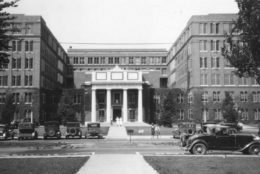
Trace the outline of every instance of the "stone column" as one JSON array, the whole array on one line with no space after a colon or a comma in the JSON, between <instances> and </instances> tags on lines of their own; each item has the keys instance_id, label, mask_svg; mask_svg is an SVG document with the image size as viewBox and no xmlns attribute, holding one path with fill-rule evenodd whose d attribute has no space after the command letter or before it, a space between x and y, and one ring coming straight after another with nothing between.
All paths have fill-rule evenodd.
<instances>
[{"instance_id":1,"label":"stone column","mask_svg":"<svg viewBox=\"0 0 260 174\"><path fill-rule=\"evenodd\" d=\"M143 101L142 97L143 99L142 93L142 89L138 89L138 122L143 122L143 106L142 105Z\"/></svg>"},{"instance_id":2,"label":"stone column","mask_svg":"<svg viewBox=\"0 0 260 174\"><path fill-rule=\"evenodd\" d=\"M110 123L111 119L111 89L107 89L106 105L106 110L107 118L107 122Z\"/></svg>"},{"instance_id":3,"label":"stone column","mask_svg":"<svg viewBox=\"0 0 260 174\"><path fill-rule=\"evenodd\" d=\"M92 89L92 98L91 102L92 100L91 107L91 122L96 122L96 89Z\"/></svg>"},{"instance_id":4,"label":"stone column","mask_svg":"<svg viewBox=\"0 0 260 174\"><path fill-rule=\"evenodd\" d=\"M123 122L127 122L127 111L128 101L127 103L128 100L127 89L123 89Z\"/></svg>"}]
</instances>

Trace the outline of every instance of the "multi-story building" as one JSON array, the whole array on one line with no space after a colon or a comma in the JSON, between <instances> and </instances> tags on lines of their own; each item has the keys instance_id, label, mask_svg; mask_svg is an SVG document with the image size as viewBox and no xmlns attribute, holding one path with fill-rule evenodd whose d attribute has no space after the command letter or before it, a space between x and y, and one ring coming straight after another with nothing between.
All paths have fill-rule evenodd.
<instances>
[{"instance_id":1,"label":"multi-story building","mask_svg":"<svg viewBox=\"0 0 260 174\"><path fill-rule=\"evenodd\" d=\"M188 94L188 101L189 107L186 111L185 116L197 120L222 120L221 107L221 102L225 97L225 92L229 92L233 97L236 107L240 114L240 119L247 121L260 120L260 87L254 78L240 78L234 74L234 67L231 67L228 61L221 55L221 49L225 43L226 34L230 33L234 25L233 23L237 18L237 14L210 14L208 15L200 15L192 16L182 32L171 48L167 57L168 63L168 68L167 72L168 76L168 88L179 88L187 90Z\"/></svg>"},{"instance_id":2,"label":"multi-story building","mask_svg":"<svg viewBox=\"0 0 260 174\"><path fill-rule=\"evenodd\" d=\"M86 91L91 90L91 92L85 92L85 103L91 103L91 107L85 106L84 112L86 122L93 121L109 122L116 119L116 117L121 117L124 122L151 122L153 117L150 111L151 105L151 88L167 88L167 76L166 72L167 68L166 62L167 50L161 49L75 49L69 48L68 53L70 58L71 68L71 74L70 78L73 79L74 84L70 85L79 90L83 85ZM89 93L91 96L87 97Z\"/></svg>"},{"instance_id":3,"label":"multi-story building","mask_svg":"<svg viewBox=\"0 0 260 174\"><path fill-rule=\"evenodd\" d=\"M41 16L31 16L19 14L20 15L13 15L15 18L11 27L19 29L14 32L8 34L15 36L15 40L10 41L9 62L0 73L0 96L1 106L5 101L6 95L10 93L14 96L14 101L17 105L13 120L19 120L27 117L32 118L37 122L42 122L49 117L54 117L56 114L56 110L55 106L59 98L59 91L66 86L66 77L68 57L66 53L50 30ZM24 107L18 107L22 105Z\"/></svg>"}]
</instances>

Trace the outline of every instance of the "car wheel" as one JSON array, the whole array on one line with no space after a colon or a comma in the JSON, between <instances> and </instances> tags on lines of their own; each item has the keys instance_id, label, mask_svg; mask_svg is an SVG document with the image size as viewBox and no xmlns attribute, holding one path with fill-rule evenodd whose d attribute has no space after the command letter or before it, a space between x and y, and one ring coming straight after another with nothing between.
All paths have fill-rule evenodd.
<instances>
[{"instance_id":1,"label":"car wheel","mask_svg":"<svg viewBox=\"0 0 260 174\"><path fill-rule=\"evenodd\" d=\"M249 147L249 154L254 155L260 154L259 153L260 149L260 145L253 145Z\"/></svg>"},{"instance_id":2,"label":"car wheel","mask_svg":"<svg viewBox=\"0 0 260 174\"><path fill-rule=\"evenodd\" d=\"M206 154L207 149L205 145L202 143L198 143L194 145L192 149L193 154L203 154L201 155Z\"/></svg>"}]
</instances>

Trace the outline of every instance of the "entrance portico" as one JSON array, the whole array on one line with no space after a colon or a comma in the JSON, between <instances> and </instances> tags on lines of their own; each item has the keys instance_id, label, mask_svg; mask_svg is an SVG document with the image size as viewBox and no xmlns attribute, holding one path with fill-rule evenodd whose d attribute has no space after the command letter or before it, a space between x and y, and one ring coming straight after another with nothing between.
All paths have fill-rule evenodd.
<instances>
[{"instance_id":1,"label":"entrance portico","mask_svg":"<svg viewBox=\"0 0 260 174\"><path fill-rule=\"evenodd\" d=\"M117 117L121 118L123 122L143 122L143 89L142 72L140 71L127 70L123 70L117 66L113 70L92 72L92 77L91 86L92 90L91 101L91 122L97 122L95 121L105 122L109 122Z\"/></svg>"}]
</instances>

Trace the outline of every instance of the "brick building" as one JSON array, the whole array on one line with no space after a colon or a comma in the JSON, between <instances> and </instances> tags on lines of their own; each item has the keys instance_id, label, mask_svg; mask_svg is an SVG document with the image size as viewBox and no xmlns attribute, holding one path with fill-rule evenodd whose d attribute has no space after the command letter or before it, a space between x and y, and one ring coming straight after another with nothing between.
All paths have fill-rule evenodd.
<instances>
[{"instance_id":1,"label":"brick building","mask_svg":"<svg viewBox=\"0 0 260 174\"><path fill-rule=\"evenodd\" d=\"M237 18L237 14L210 14L206 15L200 15L192 16L184 29L169 51L168 57L168 88L180 88L188 91L187 100L189 108L186 110L179 110L181 116L184 111L185 118L180 116L180 119L192 118L195 120L221 120L222 116L220 107L221 103L225 96L225 92L229 92L232 96L240 114L240 119L247 121L256 121L260 119L260 87L253 78L238 78L233 72L235 69L229 65L228 61L224 59L221 53L221 49L225 43L225 35L230 33L234 25L233 22Z\"/></svg>"},{"instance_id":2,"label":"brick building","mask_svg":"<svg viewBox=\"0 0 260 174\"><path fill-rule=\"evenodd\" d=\"M58 99L62 89L66 86L66 78L68 57L66 53L50 30L41 16L20 15L12 15L16 17L13 21L12 27L20 30L9 34L16 36L16 40L12 40L9 44L11 48L9 52L9 64L4 67L3 71L0 71L0 96L1 106L5 102L6 94L11 93L14 97L14 103L17 105L13 120L19 120L27 117L32 118L37 122L42 122L49 117L54 117L56 114L56 107ZM20 110L18 106L19 106L23 105L25 109Z\"/></svg>"}]
</instances>

